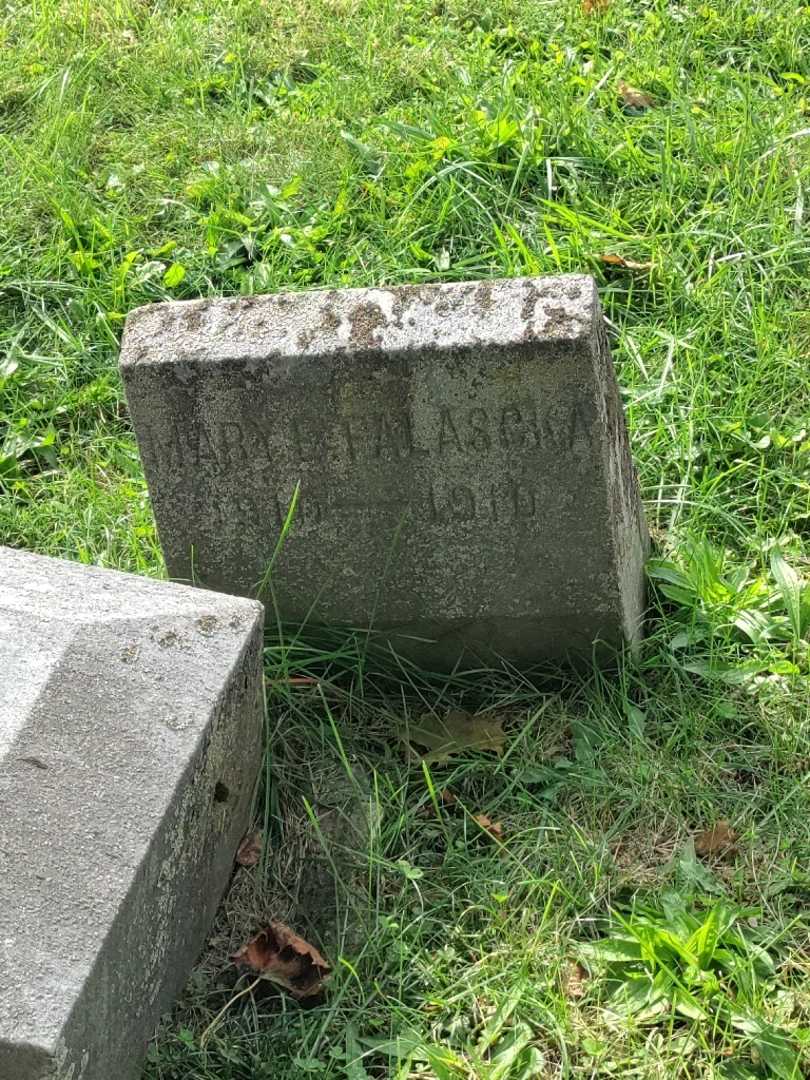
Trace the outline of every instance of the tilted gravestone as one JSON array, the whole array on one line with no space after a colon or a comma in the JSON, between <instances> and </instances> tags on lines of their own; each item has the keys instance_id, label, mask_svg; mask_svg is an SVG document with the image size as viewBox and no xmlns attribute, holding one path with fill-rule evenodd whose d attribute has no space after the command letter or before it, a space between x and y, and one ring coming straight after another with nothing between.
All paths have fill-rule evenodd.
<instances>
[{"instance_id":1,"label":"tilted gravestone","mask_svg":"<svg viewBox=\"0 0 810 1080\"><path fill-rule=\"evenodd\" d=\"M269 603L283 621L381 630L397 650L432 668L501 657L520 665L591 651L597 638L613 647L640 635L647 536L595 283L586 276L283 294L156 305L132 311L126 324L121 367L170 576L246 596L270 577Z\"/></svg>"},{"instance_id":2,"label":"tilted gravestone","mask_svg":"<svg viewBox=\"0 0 810 1080\"><path fill-rule=\"evenodd\" d=\"M246 825L262 753L261 636L263 613L257 603L0 548L0 1078L23 1080L135 1080L156 1022L181 987L200 949L232 869L235 849Z\"/></svg>"}]
</instances>

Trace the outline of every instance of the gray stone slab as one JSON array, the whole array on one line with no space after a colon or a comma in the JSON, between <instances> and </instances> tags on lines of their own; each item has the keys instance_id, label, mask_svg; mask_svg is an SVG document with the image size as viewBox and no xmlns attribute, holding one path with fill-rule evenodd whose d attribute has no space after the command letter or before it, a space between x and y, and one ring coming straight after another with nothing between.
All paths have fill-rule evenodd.
<instances>
[{"instance_id":1,"label":"gray stone slab","mask_svg":"<svg viewBox=\"0 0 810 1080\"><path fill-rule=\"evenodd\" d=\"M9 1080L127 1080L137 1077L156 1021L180 989L198 953L232 869L235 849L245 828L262 753L261 608L256 602L0 548L0 1077Z\"/></svg>"},{"instance_id":2,"label":"gray stone slab","mask_svg":"<svg viewBox=\"0 0 810 1080\"><path fill-rule=\"evenodd\" d=\"M590 651L596 639L616 645L640 635L647 536L595 283L586 276L329 291L155 305L133 311L126 322L121 367L170 576L235 593L255 595L275 551L296 487L299 494L291 527L273 567L271 602L284 622L375 627L403 653L432 668L501 656L518 665Z\"/></svg>"}]
</instances>

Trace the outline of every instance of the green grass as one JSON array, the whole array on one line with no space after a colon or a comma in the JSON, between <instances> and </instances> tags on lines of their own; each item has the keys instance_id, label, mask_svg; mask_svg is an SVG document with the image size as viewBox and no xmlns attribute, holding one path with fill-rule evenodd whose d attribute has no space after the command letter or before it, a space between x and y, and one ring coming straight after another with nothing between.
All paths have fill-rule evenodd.
<instances>
[{"instance_id":1,"label":"green grass","mask_svg":"<svg viewBox=\"0 0 810 1080\"><path fill-rule=\"evenodd\" d=\"M256 871L240 871L207 954L150 1052L147 1080L243 1080L273 1076L474 1078L799 1076L809 1068L810 720L806 624L774 552L806 576L810 535L810 9L791 0L612 4L590 15L577 3L445 0L112 2L8 4L0 30L0 204L0 541L56 555L155 575L163 572L145 486L115 367L124 313L145 301L279 289L585 271L596 275L610 327L645 503L658 546L651 634L638 661L623 661L617 676L565 675L539 689L506 674L445 682L362 658L349 641L321 654L268 642L270 700L265 822L268 856ZM342 872L321 920L335 970L323 1002L305 1009L275 991L240 998L201 1047L201 1036L235 989L227 954L271 914L310 932L300 882L324 854L302 799L353 769L368 784L372 844L353 860L333 834L322 837L336 866L363 870L361 886ZM470 752L428 769L406 762L395 733L406 718L463 705L502 712L508 736L504 758ZM736 853L696 858L689 837L725 818L738 834ZM593 942L620 941L628 925L646 938L644 958L611 965ZM677 936L673 891L705 930L700 957ZM624 109L615 89L620 79L653 95L652 109ZM504 826L494 841L473 820L481 812ZM601 256L619 255L648 269L607 265ZM447 788L459 801L444 808L436 794Z\"/></svg>"}]
</instances>

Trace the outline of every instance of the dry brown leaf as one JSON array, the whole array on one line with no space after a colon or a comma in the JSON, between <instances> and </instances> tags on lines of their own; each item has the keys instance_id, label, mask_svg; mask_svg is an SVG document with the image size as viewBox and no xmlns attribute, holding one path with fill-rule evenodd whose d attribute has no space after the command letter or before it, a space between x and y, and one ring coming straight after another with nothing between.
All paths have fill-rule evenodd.
<instances>
[{"instance_id":1,"label":"dry brown leaf","mask_svg":"<svg viewBox=\"0 0 810 1080\"><path fill-rule=\"evenodd\" d=\"M446 808L454 806L458 801L457 797L447 789L441 789L437 795L438 804ZM418 815L422 817L430 817L434 816L436 812L436 808L431 802L427 802L420 807L417 811Z\"/></svg>"},{"instance_id":2,"label":"dry brown leaf","mask_svg":"<svg viewBox=\"0 0 810 1080\"><path fill-rule=\"evenodd\" d=\"M599 14L604 13L608 8L611 0L582 0L582 10L585 15Z\"/></svg>"},{"instance_id":3,"label":"dry brown leaf","mask_svg":"<svg viewBox=\"0 0 810 1080\"><path fill-rule=\"evenodd\" d=\"M645 110L654 106L654 98L649 94L644 91L630 85L621 79L617 85L617 90L623 106L629 109L634 109Z\"/></svg>"},{"instance_id":4,"label":"dry brown leaf","mask_svg":"<svg viewBox=\"0 0 810 1080\"><path fill-rule=\"evenodd\" d=\"M503 838L503 825L499 822L493 822L491 818L484 814L479 814L474 816L474 820L479 826L483 830L495 839L501 841Z\"/></svg>"},{"instance_id":5,"label":"dry brown leaf","mask_svg":"<svg viewBox=\"0 0 810 1080\"><path fill-rule=\"evenodd\" d=\"M502 726L502 720L493 712L474 715L462 710L452 710L442 717L431 714L425 714L412 724L400 730L399 735L413 757L427 764L446 762L455 754L471 750L485 750L499 754L503 752L506 736ZM423 748L424 753L416 753L415 747Z\"/></svg>"},{"instance_id":6,"label":"dry brown leaf","mask_svg":"<svg viewBox=\"0 0 810 1080\"><path fill-rule=\"evenodd\" d=\"M733 850L737 840L737 835L730 825L729 821L725 819L720 819L710 828L701 832L695 837L694 846L696 854L700 856L706 856L722 854Z\"/></svg>"},{"instance_id":7,"label":"dry brown leaf","mask_svg":"<svg viewBox=\"0 0 810 1080\"><path fill-rule=\"evenodd\" d=\"M262 851L262 834L258 830L247 834L243 839L239 846L236 856L236 863L241 866L246 867L252 867L257 865L260 859Z\"/></svg>"},{"instance_id":8,"label":"dry brown leaf","mask_svg":"<svg viewBox=\"0 0 810 1080\"><path fill-rule=\"evenodd\" d=\"M604 263L610 265L633 270L644 271L650 271L653 267L653 262L640 262L628 259L617 254L610 253L599 255L599 259Z\"/></svg>"},{"instance_id":9,"label":"dry brown leaf","mask_svg":"<svg viewBox=\"0 0 810 1080\"><path fill-rule=\"evenodd\" d=\"M570 962L562 973L561 981L562 983L562 988L567 997L572 998L578 998L584 996L587 988L586 984L589 977L587 970L578 962Z\"/></svg>"},{"instance_id":10,"label":"dry brown leaf","mask_svg":"<svg viewBox=\"0 0 810 1080\"><path fill-rule=\"evenodd\" d=\"M257 934L230 959L238 966L250 968L258 975L285 988L298 1000L314 996L322 992L324 981L331 971L330 966L318 951L283 923L273 919L268 926Z\"/></svg>"}]
</instances>

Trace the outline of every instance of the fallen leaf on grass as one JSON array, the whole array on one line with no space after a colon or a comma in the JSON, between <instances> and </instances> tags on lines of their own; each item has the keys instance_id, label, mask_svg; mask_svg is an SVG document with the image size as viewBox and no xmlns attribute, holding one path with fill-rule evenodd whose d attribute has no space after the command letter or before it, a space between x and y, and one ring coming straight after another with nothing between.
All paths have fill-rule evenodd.
<instances>
[{"instance_id":1,"label":"fallen leaf on grass","mask_svg":"<svg viewBox=\"0 0 810 1080\"><path fill-rule=\"evenodd\" d=\"M650 271L653 267L653 262L640 262L628 259L622 256L615 254L610 253L599 255L600 261L608 265L634 270L643 271Z\"/></svg>"},{"instance_id":2,"label":"fallen leaf on grass","mask_svg":"<svg viewBox=\"0 0 810 1080\"><path fill-rule=\"evenodd\" d=\"M582 0L582 10L585 15L600 14L604 12L608 9L611 0Z\"/></svg>"},{"instance_id":3,"label":"fallen leaf on grass","mask_svg":"<svg viewBox=\"0 0 810 1080\"><path fill-rule=\"evenodd\" d=\"M710 828L701 832L695 837L694 844L695 853L700 856L715 855L729 852L734 849L737 839L737 835L730 825L729 821L725 819L720 819Z\"/></svg>"},{"instance_id":4,"label":"fallen leaf on grass","mask_svg":"<svg viewBox=\"0 0 810 1080\"><path fill-rule=\"evenodd\" d=\"M236 863L241 866L246 867L252 867L257 865L261 856L262 848L262 833L257 831L246 835L240 844L236 856Z\"/></svg>"},{"instance_id":5,"label":"fallen leaf on grass","mask_svg":"<svg viewBox=\"0 0 810 1080\"><path fill-rule=\"evenodd\" d=\"M437 794L437 799L438 803L441 807L448 808L457 804L458 800L457 796L451 791L445 788L440 790ZM422 805L417 812L421 817L431 817L437 812L432 802L429 802Z\"/></svg>"},{"instance_id":6,"label":"fallen leaf on grass","mask_svg":"<svg viewBox=\"0 0 810 1080\"><path fill-rule=\"evenodd\" d=\"M617 85L617 88L623 107L630 109L646 110L654 106L654 98L649 94L620 80Z\"/></svg>"},{"instance_id":7,"label":"fallen leaf on grass","mask_svg":"<svg viewBox=\"0 0 810 1080\"><path fill-rule=\"evenodd\" d=\"M561 976L562 988L567 997L572 998L579 998L584 996L587 989L586 985L589 975L583 965L577 962L571 962L566 967Z\"/></svg>"},{"instance_id":8,"label":"fallen leaf on grass","mask_svg":"<svg viewBox=\"0 0 810 1080\"><path fill-rule=\"evenodd\" d=\"M425 714L412 724L400 730L399 735L413 757L427 764L446 762L455 754L471 750L485 750L502 754L506 737L501 720L492 712L474 715L462 710L452 710L442 717L431 714ZM421 754L414 751L416 746L423 748L426 752Z\"/></svg>"},{"instance_id":9,"label":"fallen leaf on grass","mask_svg":"<svg viewBox=\"0 0 810 1080\"><path fill-rule=\"evenodd\" d=\"M495 839L501 841L503 838L503 825L499 822L493 822L491 818L484 814L479 814L474 816L474 820L479 826L483 830Z\"/></svg>"},{"instance_id":10,"label":"fallen leaf on grass","mask_svg":"<svg viewBox=\"0 0 810 1080\"><path fill-rule=\"evenodd\" d=\"M317 950L280 921L272 920L268 926L257 934L230 959L238 966L250 968L258 975L285 988L298 1000L314 996L322 992L324 981L330 972L330 966Z\"/></svg>"}]
</instances>

